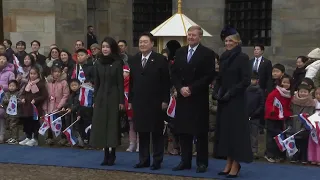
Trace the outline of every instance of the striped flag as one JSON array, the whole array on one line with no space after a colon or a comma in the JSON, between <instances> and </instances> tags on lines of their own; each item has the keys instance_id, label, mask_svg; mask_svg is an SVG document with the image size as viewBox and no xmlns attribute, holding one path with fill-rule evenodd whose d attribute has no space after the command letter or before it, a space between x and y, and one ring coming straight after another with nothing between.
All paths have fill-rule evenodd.
<instances>
[{"instance_id":1,"label":"striped flag","mask_svg":"<svg viewBox=\"0 0 320 180\"><path fill-rule=\"evenodd\" d=\"M69 128L63 132L66 136L66 137L70 144L75 145L77 142L76 138L72 136L72 130Z\"/></svg>"},{"instance_id":2,"label":"striped flag","mask_svg":"<svg viewBox=\"0 0 320 180\"><path fill-rule=\"evenodd\" d=\"M0 102L2 102L2 100L5 94L4 91L2 87L0 87Z\"/></svg>"},{"instance_id":3,"label":"striped flag","mask_svg":"<svg viewBox=\"0 0 320 180\"><path fill-rule=\"evenodd\" d=\"M32 103L33 109L33 120L39 120L39 116L38 111L35 105L33 104Z\"/></svg>"},{"instance_id":4,"label":"striped flag","mask_svg":"<svg viewBox=\"0 0 320 180\"><path fill-rule=\"evenodd\" d=\"M284 141L285 137L284 139L284 135L285 134L281 133L276 136L274 138L278 147L281 152L285 151L286 149L286 148L283 141Z\"/></svg>"},{"instance_id":5,"label":"striped flag","mask_svg":"<svg viewBox=\"0 0 320 180\"><path fill-rule=\"evenodd\" d=\"M79 99L80 103L80 106L91 107L92 107L93 103L93 95L94 89L91 87L87 85L83 84L80 89Z\"/></svg>"},{"instance_id":6,"label":"striped flag","mask_svg":"<svg viewBox=\"0 0 320 180\"><path fill-rule=\"evenodd\" d=\"M167 109L167 115L172 118L176 117L175 116L176 102L176 100L174 96L171 96L168 108Z\"/></svg>"},{"instance_id":7,"label":"striped flag","mask_svg":"<svg viewBox=\"0 0 320 180\"><path fill-rule=\"evenodd\" d=\"M310 122L308 118L308 114L306 113L301 113L300 115L299 113L299 118L301 122L305 127L305 129L311 131L313 128L314 130L314 127L311 122Z\"/></svg>"},{"instance_id":8,"label":"striped flag","mask_svg":"<svg viewBox=\"0 0 320 180\"><path fill-rule=\"evenodd\" d=\"M24 72L24 71L21 65L20 64L19 60L18 59L14 54L13 56L14 60L13 58L13 63L15 68L18 73L23 74Z\"/></svg>"}]
</instances>

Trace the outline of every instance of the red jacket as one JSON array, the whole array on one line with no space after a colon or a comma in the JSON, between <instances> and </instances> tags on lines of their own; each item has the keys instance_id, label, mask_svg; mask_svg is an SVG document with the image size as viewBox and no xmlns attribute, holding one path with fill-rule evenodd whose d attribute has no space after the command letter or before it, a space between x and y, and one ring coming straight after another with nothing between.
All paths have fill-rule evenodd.
<instances>
[{"instance_id":1,"label":"red jacket","mask_svg":"<svg viewBox=\"0 0 320 180\"><path fill-rule=\"evenodd\" d=\"M290 109L291 99L293 98L289 97L285 97L282 95L281 94L279 89L277 88L275 88L268 96L266 100L265 107L265 114L264 118L266 119L273 120L284 120L289 118L292 114L291 110ZM283 111L283 113L280 113L280 109L274 105L274 103L277 98L279 100L281 105L282 105ZM282 116L283 114L283 118Z\"/></svg>"},{"instance_id":2,"label":"red jacket","mask_svg":"<svg viewBox=\"0 0 320 180\"><path fill-rule=\"evenodd\" d=\"M126 76L128 77L124 78L124 93L126 98L125 99L125 106L126 112L128 119L132 119L132 115L133 115L132 109L130 110L128 110L128 101L129 85L129 80L130 76Z\"/></svg>"}]
</instances>

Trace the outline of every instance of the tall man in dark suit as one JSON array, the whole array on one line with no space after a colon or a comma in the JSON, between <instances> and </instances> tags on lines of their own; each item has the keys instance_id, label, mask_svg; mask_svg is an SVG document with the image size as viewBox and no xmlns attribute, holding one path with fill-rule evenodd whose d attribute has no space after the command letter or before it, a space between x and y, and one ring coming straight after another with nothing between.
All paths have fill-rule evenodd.
<instances>
[{"instance_id":1,"label":"tall man in dark suit","mask_svg":"<svg viewBox=\"0 0 320 180\"><path fill-rule=\"evenodd\" d=\"M252 70L253 72L257 72L259 75L259 86L263 91L266 98L268 94L269 93L273 90L272 71L272 65L271 61L263 57L264 49L265 49L263 45L255 45L254 48L254 58L250 60L250 62L252 66ZM262 112L260 120L260 124L263 126L265 125L264 114L264 112ZM263 133L263 129L261 128L260 127L260 132Z\"/></svg>"},{"instance_id":2,"label":"tall man in dark suit","mask_svg":"<svg viewBox=\"0 0 320 180\"><path fill-rule=\"evenodd\" d=\"M165 57L158 53L152 51L154 43L153 36L149 33L143 33L139 39L139 48L140 52L129 60L130 70L129 108L133 110L133 120L136 132L139 134L139 163L134 166L134 168L142 168L150 166L150 135L152 135L153 151L153 162L150 168L152 170L156 170L161 168L161 164L163 160L164 148L163 128L164 128L165 111L167 108L170 97L170 80L168 64Z\"/></svg>"},{"instance_id":3,"label":"tall man in dark suit","mask_svg":"<svg viewBox=\"0 0 320 180\"><path fill-rule=\"evenodd\" d=\"M177 101L176 106L175 118L173 122L176 129L174 130L180 135L181 155L181 163L173 169L175 171L187 169L191 169L192 159L192 154L193 138L196 137L197 163L197 172L201 173L206 171L208 164L208 144L209 114L209 110L208 106L209 102L208 96L209 84L212 82L215 70L215 52L200 44L203 32L200 26L192 26L188 29L187 40L189 45L178 49L175 54L176 57L174 63L171 67L171 74L172 82L178 93L176 101Z\"/></svg>"}]
</instances>

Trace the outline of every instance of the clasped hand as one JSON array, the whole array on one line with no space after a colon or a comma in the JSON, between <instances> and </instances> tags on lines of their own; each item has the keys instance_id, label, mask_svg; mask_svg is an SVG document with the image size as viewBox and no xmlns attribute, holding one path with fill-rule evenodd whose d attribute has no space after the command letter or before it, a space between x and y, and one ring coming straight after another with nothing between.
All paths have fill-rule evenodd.
<instances>
[{"instance_id":1,"label":"clasped hand","mask_svg":"<svg viewBox=\"0 0 320 180\"><path fill-rule=\"evenodd\" d=\"M181 95L184 97L189 97L191 95L191 91L190 91L189 87L182 87L180 90Z\"/></svg>"}]
</instances>

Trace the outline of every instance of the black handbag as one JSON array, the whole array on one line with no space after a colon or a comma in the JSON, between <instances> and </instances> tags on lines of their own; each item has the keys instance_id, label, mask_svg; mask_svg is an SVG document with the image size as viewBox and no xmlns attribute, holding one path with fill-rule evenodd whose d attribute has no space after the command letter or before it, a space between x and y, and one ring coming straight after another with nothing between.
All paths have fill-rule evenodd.
<instances>
[{"instance_id":1,"label":"black handbag","mask_svg":"<svg viewBox=\"0 0 320 180\"><path fill-rule=\"evenodd\" d=\"M123 133L129 132L129 123L128 118L125 112L120 112L120 132Z\"/></svg>"}]
</instances>

